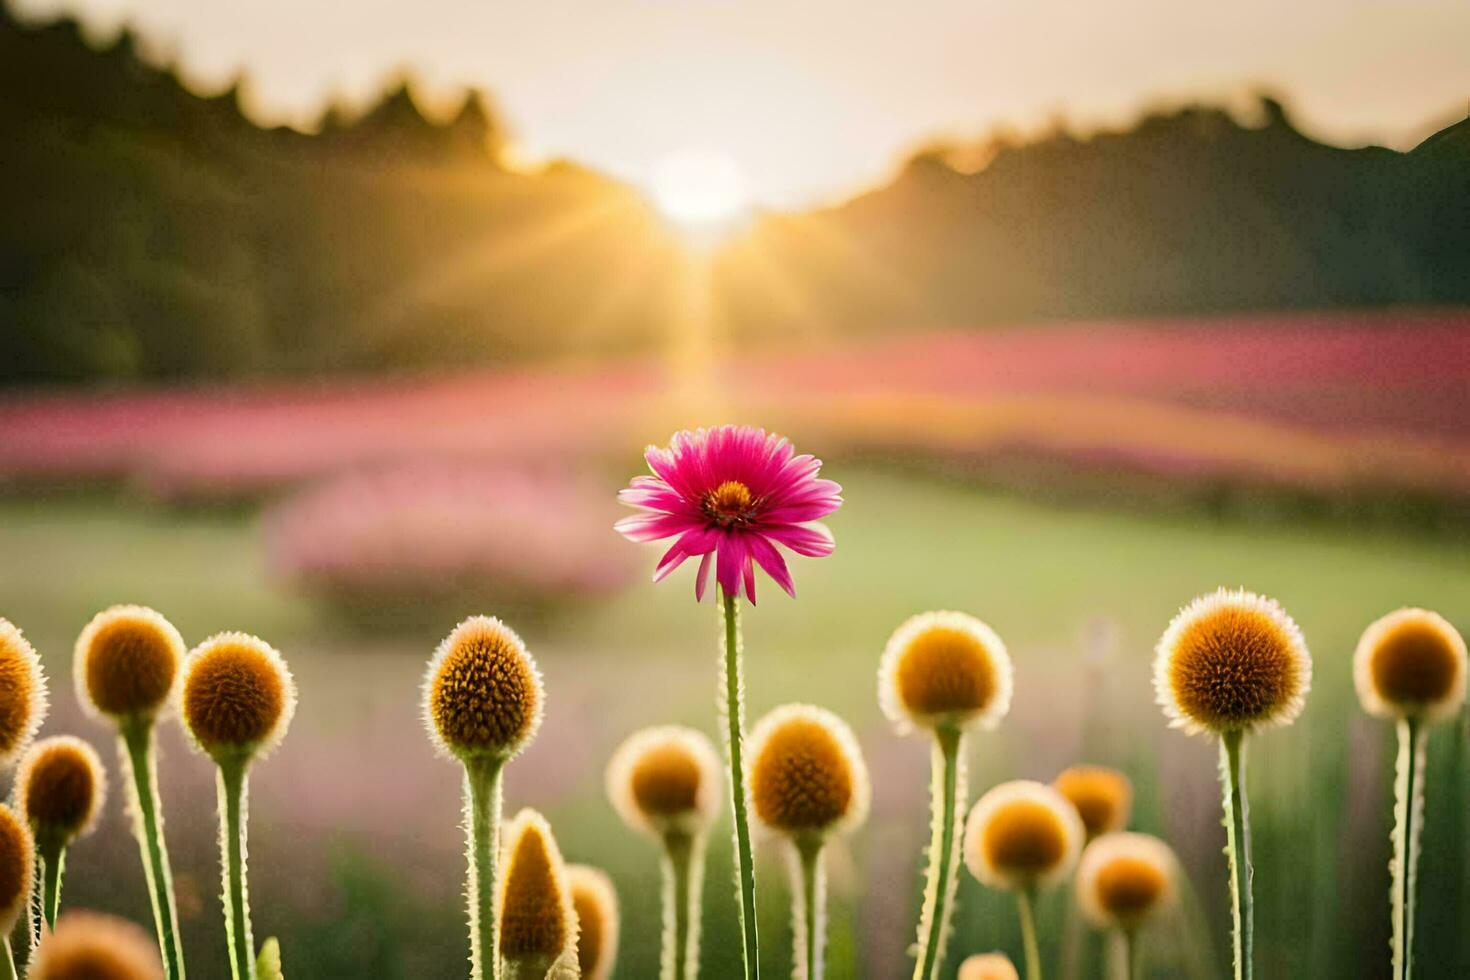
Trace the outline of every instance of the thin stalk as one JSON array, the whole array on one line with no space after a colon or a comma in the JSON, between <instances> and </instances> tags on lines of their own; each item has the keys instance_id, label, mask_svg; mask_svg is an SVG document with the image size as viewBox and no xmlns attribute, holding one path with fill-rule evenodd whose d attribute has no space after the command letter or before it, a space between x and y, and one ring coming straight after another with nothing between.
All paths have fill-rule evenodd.
<instances>
[{"instance_id":1,"label":"thin stalk","mask_svg":"<svg viewBox=\"0 0 1470 980\"><path fill-rule=\"evenodd\" d=\"M959 815L957 804L963 773L963 761L961 756L962 732L956 726L946 725L936 729L931 766L931 838L923 908L921 912L919 935L920 956L913 975L914 980L932 980L940 969L947 937L958 862L956 845Z\"/></svg>"},{"instance_id":2,"label":"thin stalk","mask_svg":"<svg viewBox=\"0 0 1470 980\"><path fill-rule=\"evenodd\" d=\"M130 774L129 787L134 834L139 844L166 980L186 980L181 938L177 928L177 912L168 853L164 836L162 811L157 788L156 757L153 745L153 725L151 720L130 719L120 725L121 757Z\"/></svg>"},{"instance_id":3,"label":"thin stalk","mask_svg":"<svg viewBox=\"0 0 1470 980\"><path fill-rule=\"evenodd\" d=\"M65 861L65 847L58 839L43 839L38 841L37 855L40 866L42 886L42 912L46 926L49 930L54 930L59 909L59 904Z\"/></svg>"},{"instance_id":4,"label":"thin stalk","mask_svg":"<svg viewBox=\"0 0 1470 980\"><path fill-rule=\"evenodd\" d=\"M1141 961L1141 950L1138 942L1136 929L1127 929L1122 932L1125 954L1125 967L1127 980L1142 980Z\"/></svg>"},{"instance_id":5,"label":"thin stalk","mask_svg":"<svg viewBox=\"0 0 1470 980\"><path fill-rule=\"evenodd\" d=\"M1229 859L1232 903L1234 980L1250 980L1253 974L1253 913L1251 852L1248 805L1245 783L1244 733L1238 730L1225 733L1221 738L1221 774L1223 791L1224 821L1227 832L1226 854Z\"/></svg>"},{"instance_id":6,"label":"thin stalk","mask_svg":"<svg viewBox=\"0 0 1470 980\"><path fill-rule=\"evenodd\" d=\"M31 889L26 905L25 925L28 943L28 969L43 936L44 906L43 888L44 870L41 856L37 852L33 861Z\"/></svg>"},{"instance_id":7,"label":"thin stalk","mask_svg":"<svg viewBox=\"0 0 1470 980\"><path fill-rule=\"evenodd\" d=\"M248 811L248 757L234 756L217 759L218 787L221 809L221 840L227 943L233 980L253 980L254 944L250 917L246 876L246 815Z\"/></svg>"},{"instance_id":8,"label":"thin stalk","mask_svg":"<svg viewBox=\"0 0 1470 980\"><path fill-rule=\"evenodd\" d=\"M742 954L745 980L758 980L760 974L753 857L747 811L746 789L743 765L744 713L741 644L736 597L722 591L724 630L724 695L723 708L727 724L726 741L730 773L730 787L734 825L734 844L737 856L737 889L740 906L739 915L743 941Z\"/></svg>"},{"instance_id":9,"label":"thin stalk","mask_svg":"<svg viewBox=\"0 0 1470 980\"><path fill-rule=\"evenodd\" d=\"M0 959L0 980L17 980L17 973L11 943L9 936L4 936L4 955Z\"/></svg>"},{"instance_id":10,"label":"thin stalk","mask_svg":"<svg viewBox=\"0 0 1470 980\"><path fill-rule=\"evenodd\" d=\"M497 980L500 976L498 896L499 830L502 812L502 777L505 761L497 757L476 757L465 760L465 789L469 856L468 893L472 980Z\"/></svg>"},{"instance_id":11,"label":"thin stalk","mask_svg":"<svg viewBox=\"0 0 1470 980\"><path fill-rule=\"evenodd\" d=\"M1017 892L1027 980L1042 980L1042 971L1035 919L1035 909L1036 893L1034 887L1026 886Z\"/></svg>"},{"instance_id":12,"label":"thin stalk","mask_svg":"<svg viewBox=\"0 0 1470 980\"><path fill-rule=\"evenodd\" d=\"M825 876L821 858L824 841L818 836L798 838L795 842L792 865L795 879L793 893L795 900L794 917L794 962L798 965L795 973L798 980L822 980L824 973L825 935Z\"/></svg>"},{"instance_id":13,"label":"thin stalk","mask_svg":"<svg viewBox=\"0 0 1470 980\"><path fill-rule=\"evenodd\" d=\"M1425 754L1426 735L1423 720L1411 716L1398 721L1399 750L1396 764L1394 845L1392 894L1393 976L1396 980L1408 980L1412 973L1415 907L1420 834L1423 822Z\"/></svg>"},{"instance_id":14,"label":"thin stalk","mask_svg":"<svg viewBox=\"0 0 1470 980\"><path fill-rule=\"evenodd\" d=\"M670 832L664 836L664 851L662 863L664 885L663 900L663 938L661 954L661 980L695 980L699 972L699 952L700 896L702 891L704 842L701 836L680 832Z\"/></svg>"}]
</instances>

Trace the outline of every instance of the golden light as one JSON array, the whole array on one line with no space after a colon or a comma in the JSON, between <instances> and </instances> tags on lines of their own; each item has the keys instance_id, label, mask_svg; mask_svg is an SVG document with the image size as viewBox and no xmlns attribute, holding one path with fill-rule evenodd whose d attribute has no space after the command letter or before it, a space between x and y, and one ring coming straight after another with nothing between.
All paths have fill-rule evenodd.
<instances>
[{"instance_id":1,"label":"golden light","mask_svg":"<svg viewBox=\"0 0 1470 980\"><path fill-rule=\"evenodd\" d=\"M652 175L651 189L658 209L670 220L690 230L703 231L732 224L746 212L750 204L749 192L744 178L735 162L728 154L713 149L689 147L668 154L658 162Z\"/></svg>"}]
</instances>

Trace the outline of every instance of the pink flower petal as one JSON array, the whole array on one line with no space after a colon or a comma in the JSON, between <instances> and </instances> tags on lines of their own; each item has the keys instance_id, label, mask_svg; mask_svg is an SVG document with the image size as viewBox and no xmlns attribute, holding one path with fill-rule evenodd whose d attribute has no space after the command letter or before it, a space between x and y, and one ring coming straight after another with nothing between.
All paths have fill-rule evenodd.
<instances>
[{"instance_id":1,"label":"pink flower petal","mask_svg":"<svg viewBox=\"0 0 1470 980\"><path fill-rule=\"evenodd\" d=\"M653 582L660 582L690 557L677 543L668 550L660 560L653 574Z\"/></svg>"},{"instance_id":2,"label":"pink flower petal","mask_svg":"<svg viewBox=\"0 0 1470 980\"><path fill-rule=\"evenodd\" d=\"M785 560L773 545L761 535L751 535L748 539L748 544L752 557L771 578L785 591L794 598L795 594L794 584ZM747 578L748 588L751 579Z\"/></svg>"},{"instance_id":3,"label":"pink flower petal","mask_svg":"<svg viewBox=\"0 0 1470 980\"><path fill-rule=\"evenodd\" d=\"M708 583L710 566L715 554L713 550L703 554L696 576L695 585L696 602L702 601Z\"/></svg>"},{"instance_id":4,"label":"pink flower petal","mask_svg":"<svg viewBox=\"0 0 1470 980\"><path fill-rule=\"evenodd\" d=\"M807 525L786 525L763 529L763 534L768 538L788 548L797 554L809 557L824 557L832 553L835 547L835 541L829 529L821 523L814 523Z\"/></svg>"}]
</instances>

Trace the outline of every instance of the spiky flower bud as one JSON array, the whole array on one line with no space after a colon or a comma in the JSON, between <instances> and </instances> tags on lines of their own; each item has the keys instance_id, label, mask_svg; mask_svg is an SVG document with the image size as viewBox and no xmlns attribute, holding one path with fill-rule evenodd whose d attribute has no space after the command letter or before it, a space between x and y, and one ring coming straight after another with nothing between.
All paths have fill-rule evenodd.
<instances>
[{"instance_id":1,"label":"spiky flower bud","mask_svg":"<svg viewBox=\"0 0 1470 980\"><path fill-rule=\"evenodd\" d=\"M540 723L544 698L541 676L518 634L494 617L476 616L462 621L442 642L429 663L423 686L424 720L431 739L443 753L463 759L478 757L509 759L520 752L534 736Z\"/></svg>"},{"instance_id":2,"label":"spiky flower bud","mask_svg":"<svg viewBox=\"0 0 1470 980\"><path fill-rule=\"evenodd\" d=\"M543 977L558 964L575 964L577 956L578 923L561 853L546 819L533 809L524 809L508 823L503 839L503 873L500 877L498 908L500 912L499 952L502 959L525 976Z\"/></svg>"},{"instance_id":3,"label":"spiky flower bud","mask_svg":"<svg viewBox=\"0 0 1470 980\"><path fill-rule=\"evenodd\" d=\"M844 721L825 709L801 703L778 707L759 721L752 732L750 748L750 792L755 816L769 831L794 838L813 836L819 838L858 826L865 818L871 798L866 766L854 735Z\"/></svg>"},{"instance_id":4,"label":"spiky flower bud","mask_svg":"<svg viewBox=\"0 0 1470 980\"><path fill-rule=\"evenodd\" d=\"M914 728L938 729L941 725L995 727L1009 710L1012 693L1012 665L1004 644L994 630L975 617L957 611L922 612L903 623L888 641L879 666L879 700L884 713L901 732Z\"/></svg>"},{"instance_id":5,"label":"spiky flower bud","mask_svg":"<svg viewBox=\"0 0 1470 980\"><path fill-rule=\"evenodd\" d=\"M1076 884L1079 903L1085 915L1096 927L1131 931L1140 927L1173 900L1177 863L1172 851L1164 842L1150 835L1135 833L1116 833L1101 836L1087 845L1079 862Z\"/></svg>"},{"instance_id":6,"label":"spiky flower bud","mask_svg":"<svg viewBox=\"0 0 1470 980\"><path fill-rule=\"evenodd\" d=\"M1466 643L1454 626L1435 612L1416 608L1403 608L1382 617L1368 627L1360 639L1354 657L1354 682L1363 710L1378 717L1391 718L1418 716L1434 721L1454 716L1466 700Z\"/></svg>"},{"instance_id":7,"label":"spiky flower bud","mask_svg":"<svg viewBox=\"0 0 1470 980\"><path fill-rule=\"evenodd\" d=\"M79 701L91 715L115 719L152 718L167 707L173 698L186 648L178 629L153 609L134 605L118 605L98 613L80 633L74 650L73 677Z\"/></svg>"},{"instance_id":8,"label":"spiky flower bud","mask_svg":"<svg viewBox=\"0 0 1470 980\"><path fill-rule=\"evenodd\" d=\"M31 827L38 840L51 840L62 846L92 829L105 798L106 786L104 769L96 751L88 743L69 735L48 737L33 744L22 758L16 775L15 792L22 815Z\"/></svg>"},{"instance_id":9,"label":"spiky flower bud","mask_svg":"<svg viewBox=\"0 0 1470 980\"><path fill-rule=\"evenodd\" d=\"M566 871L578 927L578 961L582 980L607 980L611 975L616 961L619 938L619 910L616 892L609 877L599 869L586 865L567 865Z\"/></svg>"},{"instance_id":10,"label":"spiky flower bud","mask_svg":"<svg viewBox=\"0 0 1470 980\"><path fill-rule=\"evenodd\" d=\"M31 895L35 862L34 841L30 830L9 806L0 803L0 932L9 935Z\"/></svg>"},{"instance_id":11,"label":"spiky flower bud","mask_svg":"<svg viewBox=\"0 0 1470 980\"><path fill-rule=\"evenodd\" d=\"M1113 768L1091 765L1076 765L1065 770L1054 779L1053 785L1077 810L1084 826L1087 839L1123 830L1127 826L1131 813L1133 791L1131 782L1125 774Z\"/></svg>"},{"instance_id":12,"label":"spiky flower bud","mask_svg":"<svg viewBox=\"0 0 1470 980\"><path fill-rule=\"evenodd\" d=\"M38 655L16 626L0 617L0 769L11 767L25 749L44 720L47 708L47 687Z\"/></svg>"},{"instance_id":13,"label":"spiky flower bud","mask_svg":"<svg viewBox=\"0 0 1470 980\"><path fill-rule=\"evenodd\" d=\"M56 929L42 940L28 973L29 980L162 980L163 972L153 940L147 933L133 923L112 916L76 909L60 916Z\"/></svg>"},{"instance_id":14,"label":"spiky flower bud","mask_svg":"<svg viewBox=\"0 0 1470 980\"><path fill-rule=\"evenodd\" d=\"M999 952L972 955L964 960L959 969L956 980L1019 980L1018 972L1009 957Z\"/></svg>"},{"instance_id":15,"label":"spiky flower bud","mask_svg":"<svg viewBox=\"0 0 1470 980\"><path fill-rule=\"evenodd\" d=\"M1301 713L1311 681L1312 662L1299 627L1276 601L1247 591L1221 589L1192 601L1175 616L1157 645L1154 673L1157 700L1172 724L1190 734L1247 732L1255 728L1289 724Z\"/></svg>"},{"instance_id":16,"label":"spiky flower bud","mask_svg":"<svg viewBox=\"0 0 1470 980\"><path fill-rule=\"evenodd\" d=\"M296 692L292 675L280 654L263 640L244 633L234 632L212 636L189 653L184 663L181 698L181 716L186 728L199 748L214 758L263 756L273 749L285 734L295 710Z\"/></svg>"},{"instance_id":17,"label":"spiky flower bud","mask_svg":"<svg viewBox=\"0 0 1470 980\"><path fill-rule=\"evenodd\" d=\"M1017 890L1052 885L1070 873L1078 861L1084 835L1083 824L1075 808L1056 789L1035 781L1019 780L1000 784L983 795L971 811L966 826L963 847L966 866L981 883L1000 890Z\"/></svg>"},{"instance_id":18,"label":"spiky flower bud","mask_svg":"<svg viewBox=\"0 0 1470 980\"><path fill-rule=\"evenodd\" d=\"M696 834L706 829L718 813L722 791L721 764L708 737L696 730L678 726L660 726L641 730L630 736L617 748L607 768L606 785L609 799L625 823L635 829L660 837L672 832Z\"/></svg>"}]
</instances>

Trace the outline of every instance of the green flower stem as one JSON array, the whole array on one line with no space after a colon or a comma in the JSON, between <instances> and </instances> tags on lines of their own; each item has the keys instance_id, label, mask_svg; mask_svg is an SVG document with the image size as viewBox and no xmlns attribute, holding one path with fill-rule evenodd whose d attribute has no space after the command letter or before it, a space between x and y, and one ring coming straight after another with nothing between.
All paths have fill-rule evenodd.
<instances>
[{"instance_id":1,"label":"green flower stem","mask_svg":"<svg viewBox=\"0 0 1470 980\"><path fill-rule=\"evenodd\" d=\"M824 841L818 836L806 836L795 840L795 860L793 864L797 881L793 891L796 897L794 932L796 940L793 960L800 964L796 976L802 980L821 980L824 974L825 928L825 877L821 858Z\"/></svg>"},{"instance_id":2,"label":"green flower stem","mask_svg":"<svg viewBox=\"0 0 1470 980\"><path fill-rule=\"evenodd\" d=\"M52 835L44 835L37 839L37 856L41 871L42 891L42 912L47 928L54 930L59 909L60 895L65 864L65 846Z\"/></svg>"},{"instance_id":3,"label":"green flower stem","mask_svg":"<svg viewBox=\"0 0 1470 980\"><path fill-rule=\"evenodd\" d=\"M1224 821L1227 832L1226 853L1230 864L1233 923L1234 980L1250 980L1253 974L1253 913L1251 852L1248 805L1245 782L1244 732L1236 730L1223 733L1221 740L1221 775L1223 791Z\"/></svg>"},{"instance_id":4,"label":"green flower stem","mask_svg":"<svg viewBox=\"0 0 1470 980\"><path fill-rule=\"evenodd\" d=\"M1017 892L1027 980L1042 980L1042 972L1035 917L1036 891L1034 886L1025 886Z\"/></svg>"},{"instance_id":5,"label":"green flower stem","mask_svg":"<svg viewBox=\"0 0 1470 980\"><path fill-rule=\"evenodd\" d=\"M1126 977L1130 980L1141 980L1142 976L1141 963L1142 958L1136 929L1130 929L1122 931L1122 937L1125 951Z\"/></svg>"},{"instance_id":6,"label":"green flower stem","mask_svg":"<svg viewBox=\"0 0 1470 980\"><path fill-rule=\"evenodd\" d=\"M1395 786L1395 812L1392 896L1393 980L1407 980L1412 973L1416 884L1421 832L1423 820L1426 731L1422 720L1411 716L1398 721L1398 751Z\"/></svg>"},{"instance_id":7,"label":"green flower stem","mask_svg":"<svg viewBox=\"0 0 1470 980\"><path fill-rule=\"evenodd\" d=\"M130 719L122 722L120 729L121 754L130 775L129 788L135 836L139 844L166 980L186 980L181 938L177 928L177 915L171 871L163 829L163 818L157 790L156 760L153 744L153 722L149 719Z\"/></svg>"},{"instance_id":8,"label":"green flower stem","mask_svg":"<svg viewBox=\"0 0 1470 980\"><path fill-rule=\"evenodd\" d=\"M741 644L736 597L722 591L724 630L724 709L727 725L726 741L730 773L730 788L734 821L734 845L737 856L737 887L740 906L739 916L743 939L742 954L745 980L758 980L760 974L753 857L747 810L746 788L743 766L744 713Z\"/></svg>"},{"instance_id":9,"label":"green flower stem","mask_svg":"<svg viewBox=\"0 0 1470 980\"><path fill-rule=\"evenodd\" d=\"M4 955L0 959L0 980L17 980L17 972L9 936L4 936Z\"/></svg>"},{"instance_id":10,"label":"green flower stem","mask_svg":"<svg viewBox=\"0 0 1470 980\"><path fill-rule=\"evenodd\" d=\"M704 840L701 836L680 832L670 832L664 836L663 875L663 938L661 954L661 980L694 980L698 977L700 953L699 932L703 869Z\"/></svg>"},{"instance_id":11,"label":"green flower stem","mask_svg":"<svg viewBox=\"0 0 1470 980\"><path fill-rule=\"evenodd\" d=\"M920 956L913 975L914 980L933 980L940 969L947 937L958 862L957 837L959 816L957 804L963 782L962 732L957 726L945 725L936 729L931 768L931 838L923 908L921 913L919 935Z\"/></svg>"},{"instance_id":12,"label":"green flower stem","mask_svg":"<svg viewBox=\"0 0 1470 980\"><path fill-rule=\"evenodd\" d=\"M253 980L254 944L250 917L246 876L246 815L248 811L248 791L247 772L249 761L246 756L228 756L217 759L218 787L221 810L221 842L227 943L233 980Z\"/></svg>"},{"instance_id":13,"label":"green flower stem","mask_svg":"<svg viewBox=\"0 0 1470 980\"><path fill-rule=\"evenodd\" d=\"M469 861L469 920L472 980L491 980L501 976L496 905L498 898L499 829L502 807L502 777L505 760L498 757L481 756L465 759L466 796Z\"/></svg>"}]
</instances>

